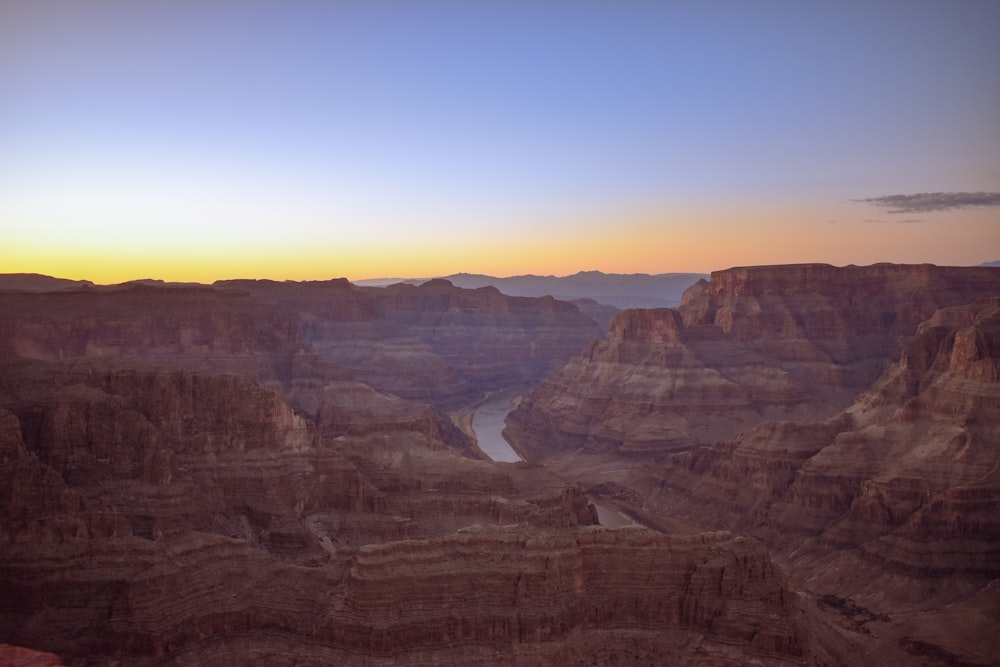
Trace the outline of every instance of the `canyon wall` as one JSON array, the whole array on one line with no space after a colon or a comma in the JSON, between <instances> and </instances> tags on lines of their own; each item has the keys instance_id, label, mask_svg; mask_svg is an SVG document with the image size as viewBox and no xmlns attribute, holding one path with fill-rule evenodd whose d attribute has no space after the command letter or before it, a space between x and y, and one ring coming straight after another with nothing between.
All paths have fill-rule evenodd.
<instances>
[{"instance_id":1,"label":"canyon wall","mask_svg":"<svg viewBox=\"0 0 1000 667\"><path fill-rule=\"evenodd\" d=\"M68 664L180 665L219 662L247 664L575 664L598 655L607 664L653 663L673 655L677 664L731 664L749 659L778 664L825 663L828 654L813 635L779 571L760 544L725 534L669 536L640 528L601 530L583 493L537 465L483 462L417 405L350 382L329 387L319 426L297 414L280 393L244 376L171 369L120 359L10 360L0 366L0 458L7 473L0 485L0 642L58 654Z\"/></svg>"},{"instance_id":2,"label":"canyon wall","mask_svg":"<svg viewBox=\"0 0 1000 667\"><path fill-rule=\"evenodd\" d=\"M310 283L278 283L270 281L226 281L216 286L245 290L262 303L295 319L310 353L301 363L303 377L328 365L379 390L448 409L470 404L490 391L513 386L527 386L572 357L601 335L597 325L574 305L550 298L508 297L490 286L472 290L457 288L445 280L433 280L418 286L400 283L383 288L360 288L342 280Z\"/></svg>"},{"instance_id":3,"label":"canyon wall","mask_svg":"<svg viewBox=\"0 0 1000 667\"><path fill-rule=\"evenodd\" d=\"M346 283L233 283L210 288L132 285L31 294L0 292L0 626L1 652L50 651L68 664L520 664L838 665L856 660L894 664L986 664L997 628L996 585L997 300L960 301L996 287L996 273L881 266L849 269L850 281L829 267L742 268L693 287L680 310L626 311L613 322L607 339L586 347L594 325L571 305L548 299L512 299L490 289L461 290L444 282L365 290ZM441 411L501 386L531 381L573 354L587 350L526 396L511 423L519 450L549 463L492 463ZM589 495L668 530L598 528ZM903 305L886 316L879 303L895 289ZM559 397L560 381L574 393Z\"/></svg>"},{"instance_id":4,"label":"canyon wall","mask_svg":"<svg viewBox=\"0 0 1000 667\"><path fill-rule=\"evenodd\" d=\"M991 664L1000 659L998 589L1000 585L1000 448L1000 271L879 266L840 270L824 267L742 269L714 274L712 283L695 286L679 310L626 312L615 321L608 338L540 384L509 419L507 432L520 452L579 482L614 506L649 523L688 530L723 529L760 538L799 586L856 627L929 664Z\"/></svg>"},{"instance_id":5,"label":"canyon wall","mask_svg":"<svg viewBox=\"0 0 1000 667\"><path fill-rule=\"evenodd\" d=\"M997 294L1000 274L994 267L953 268L924 265L881 265L837 268L824 264L729 269L713 273L710 282L702 281L688 289L679 309L627 310L613 321L607 336L541 382L525 396L508 420L508 434L521 454L532 460L583 448L649 456L728 439L756 423L769 420L803 420L827 417L847 407L898 355L904 342L938 309Z\"/></svg>"},{"instance_id":6,"label":"canyon wall","mask_svg":"<svg viewBox=\"0 0 1000 667\"><path fill-rule=\"evenodd\" d=\"M492 287L466 291L439 280L421 286L397 285L386 288L359 288L342 279L321 282L225 281L212 286L171 286L140 283L39 292L0 290L0 359L58 359L120 357L214 372L235 372L278 385L314 403L328 381L359 380L383 392L449 409L465 407L493 390L530 384L575 355L601 334L595 323L574 305L549 298L507 297Z\"/></svg>"}]
</instances>

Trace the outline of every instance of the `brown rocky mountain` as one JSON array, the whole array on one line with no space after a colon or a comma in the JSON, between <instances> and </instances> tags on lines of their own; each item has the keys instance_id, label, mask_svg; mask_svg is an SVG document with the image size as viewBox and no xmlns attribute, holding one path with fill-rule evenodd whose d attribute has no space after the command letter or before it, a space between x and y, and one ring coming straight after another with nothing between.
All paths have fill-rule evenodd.
<instances>
[{"instance_id":1,"label":"brown rocky mountain","mask_svg":"<svg viewBox=\"0 0 1000 667\"><path fill-rule=\"evenodd\" d=\"M607 340L589 346L595 326L572 305L554 300L506 297L493 289L464 290L440 281L417 287L359 288L342 281L310 283L237 282L210 287L145 284L38 292L0 292L0 623L0 658L62 659L66 664L691 665L989 664L1000 624L996 601L997 300L970 302L996 286L996 273L962 275L934 267L867 267L848 280L829 266L752 269L726 287L696 286L679 311L628 311L617 319ZM627 407L652 386L685 387L684 416L702 439L683 449L667 439L584 436L584 450L558 419L549 431L531 431L532 421L511 418L521 450L548 463L493 463L443 410L470 406L486 392L534 381L586 349L524 399L520 413L559 405L552 380L581 362L601 368L590 380L579 374L570 387L596 408L604 392ZM697 389L714 372L760 403L726 417L746 424L714 434L711 424L740 393L723 382ZM597 499L652 526L597 527ZM667 390L641 419L632 411L617 428L653 428ZM622 370L635 379L628 402L601 384ZM768 390L756 373L796 383L811 399ZM882 312L865 299L881 300L894 313L865 328L858 318ZM669 374L676 359L686 363L684 383ZM838 284L851 298L824 294Z\"/></svg>"},{"instance_id":2,"label":"brown rocky mountain","mask_svg":"<svg viewBox=\"0 0 1000 667\"><path fill-rule=\"evenodd\" d=\"M836 268L825 264L730 269L713 273L711 281L692 285L679 309L627 310L613 321L607 337L542 381L522 401L509 420L508 432L530 460L583 447L640 454L679 450L730 438L756 423L767 420L802 420L829 416L848 406L894 359L920 323L941 308L997 294L1000 273L996 269L887 265Z\"/></svg>"},{"instance_id":3,"label":"brown rocky mountain","mask_svg":"<svg viewBox=\"0 0 1000 667\"><path fill-rule=\"evenodd\" d=\"M729 664L751 658L784 665L829 655L813 635L782 577L758 544L726 535L668 536L639 528L611 530L592 527L594 512L580 492L537 466L493 464L461 455L406 403L395 413L388 409L401 399L376 399L385 406L333 425L336 437L326 438L275 393L242 376L162 369L120 360L17 361L4 364L0 440L5 476L0 493L0 638L9 643L57 653L71 664L397 664L574 664L596 658L608 664L653 663L674 654L679 664ZM365 403L356 386L334 387L350 395L329 409Z\"/></svg>"},{"instance_id":4,"label":"brown rocky mountain","mask_svg":"<svg viewBox=\"0 0 1000 667\"><path fill-rule=\"evenodd\" d=\"M343 280L307 283L281 283L270 281L228 281L216 283L216 287L242 290L269 308L283 313L297 321L302 341L310 349L298 365L303 376L310 373L304 369L330 366L377 389L449 409L473 402L489 391L507 387L532 384L601 335L595 323L571 304L550 298L509 297L490 287L471 290L458 288L444 280L429 281L420 286L398 284L383 288L360 288Z\"/></svg>"},{"instance_id":5,"label":"brown rocky mountain","mask_svg":"<svg viewBox=\"0 0 1000 667\"><path fill-rule=\"evenodd\" d=\"M439 409L366 385L355 374L396 389L431 384L440 403L532 378L593 336L593 324L570 305L548 299L511 299L489 289L470 292L445 284L364 291L337 282L331 284L187 287L140 284L39 293L0 292L0 635L3 659L48 661L55 652L69 664L566 664L654 664L671 655L677 664L730 664L748 659L783 664L830 661L837 653L816 629L760 544L723 534L670 536L639 528L603 530L582 491L537 465L492 463ZM449 369L452 385L432 385L440 368Z\"/></svg>"},{"instance_id":6,"label":"brown rocky mountain","mask_svg":"<svg viewBox=\"0 0 1000 667\"><path fill-rule=\"evenodd\" d=\"M582 271L571 275L561 276L522 275L506 277L499 277L480 274L458 273L442 277L457 286L470 289L492 286L507 295L533 297L552 296L560 300L571 301L590 299L615 309L672 307L679 304L684 290L695 282L709 276L697 273L633 274L605 273L598 271ZM360 280L358 285L373 286L385 286L403 282L414 284L422 284L426 279L407 278Z\"/></svg>"},{"instance_id":7,"label":"brown rocky mountain","mask_svg":"<svg viewBox=\"0 0 1000 667\"><path fill-rule=\"evenodd\" d=\"M742 269L714 274L711 284L696 286L678 311L629 311L617 319L608 338L540 384L510 417L508 431L520 451L604 496L605 501L654 523L693 530L726 529L763 539L796 584L861 631L902 649L914 664L994 664L1000 656L1000 527L997 522L1000 495L1000 270L878 266L861 268L797 267ZM865 381L880 366L885 368L872 384Z\"/></svg>"}]
</instances>

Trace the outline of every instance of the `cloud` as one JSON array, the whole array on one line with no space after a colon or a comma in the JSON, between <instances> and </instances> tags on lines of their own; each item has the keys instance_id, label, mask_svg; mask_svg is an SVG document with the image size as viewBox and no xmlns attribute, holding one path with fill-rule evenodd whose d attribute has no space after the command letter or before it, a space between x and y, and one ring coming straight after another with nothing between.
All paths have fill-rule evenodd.
<instances>
[{"instance_id":1,"label":"cloud","mask_svg":"<svg viewBox=\"0 0 1000 667\"><path fill-rule=\"evenodd\" d=\"M1000 206L1000 192L934 192L936 193L900 194L853 200L888 209L888 213L894 214L909 213L921 213L966 208Z\"/></svg>"}]
</instances>

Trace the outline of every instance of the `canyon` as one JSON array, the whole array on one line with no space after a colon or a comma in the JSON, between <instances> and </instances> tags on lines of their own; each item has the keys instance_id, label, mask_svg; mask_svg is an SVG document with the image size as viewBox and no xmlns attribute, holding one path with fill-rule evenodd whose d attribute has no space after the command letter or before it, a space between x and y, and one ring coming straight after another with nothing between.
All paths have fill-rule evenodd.
<instances>
[{"instance_id":1,"label":"canyon","mask_svg":"<svg viewBox=\"0 0 1000 667\"><path fill-rule=\"evenodd\" d=\"M995 518L1000 507L1000 276L994 269L917 266L830 267L809 265L736 269L714 273L710 281L693 286L677 310L627 311L615 319L606 338L535 386L508 418L506 434L519 453L588 488L590 494L633 516L670 529L729 530L759 539L796 585L858 626L909 653L912 664L992 664L998 658L1000 538Z\"/></svg>"},{"instance_id":2,"label":"canyon","mask_svg":"<svg viewBox=\"0 0 1000 667\"><path fill-rule=\"evenodd\" d=\"M800 266L733 268L691 285L676 309L624 310L603 330L586 308L550 297L507 296L493 286L464 288L442 279L372 288L340 280L301 283L247 280L180 286L147 281L112 286L0 278L0 654L27 664L566 665L670 664L689 665L992 664L999 658L1000 482L1000 269L888 265L857 267ZM517 395L504 434L523 461L493 461L476 440L476 408ZM630 517L629 526L599 526L598 508Z\"/></svg>"}]
</instances>

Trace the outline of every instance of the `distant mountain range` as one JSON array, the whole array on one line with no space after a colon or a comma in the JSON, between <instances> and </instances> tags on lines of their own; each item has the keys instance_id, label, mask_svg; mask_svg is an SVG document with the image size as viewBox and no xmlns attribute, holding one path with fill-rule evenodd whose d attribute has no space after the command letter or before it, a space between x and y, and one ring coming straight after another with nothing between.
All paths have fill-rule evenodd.
<instances>
[{"instance_id":1,"label":"distant mountain range","mask_svg":"<svg viewBox=\"0 0 1000 667\"><path fill-rule=\"evenodd\" d=\"M561 277L553 276L523 275L503 278L479 274L459 273L442 277L458 287L473 289L492 285L508 296L524 296L535 297L549 295L562 300L573 301L589 299L620 309L675 307L679 305L683 291L700 279L709 279L709 274L693 273L636 274L608 274L598 271L584 271ZM427 280L397 278L353 281L360 286L383 286L394 283L404 282L417 284Z\"/></svg>"},{"instance_id":2,"label":"distant mountain range","mask_svg":"<svg viewBox=\"0 0 1000 667\"><path fill-rule=\"evenodd\" d=\"M88 280L73 280L60 278L34 273L11 273L7 274L0 274L0 289L24 291L52 291L61 289L76 288L84 286L94 286L94 283Z\"/></svg>"}]
</instances>

